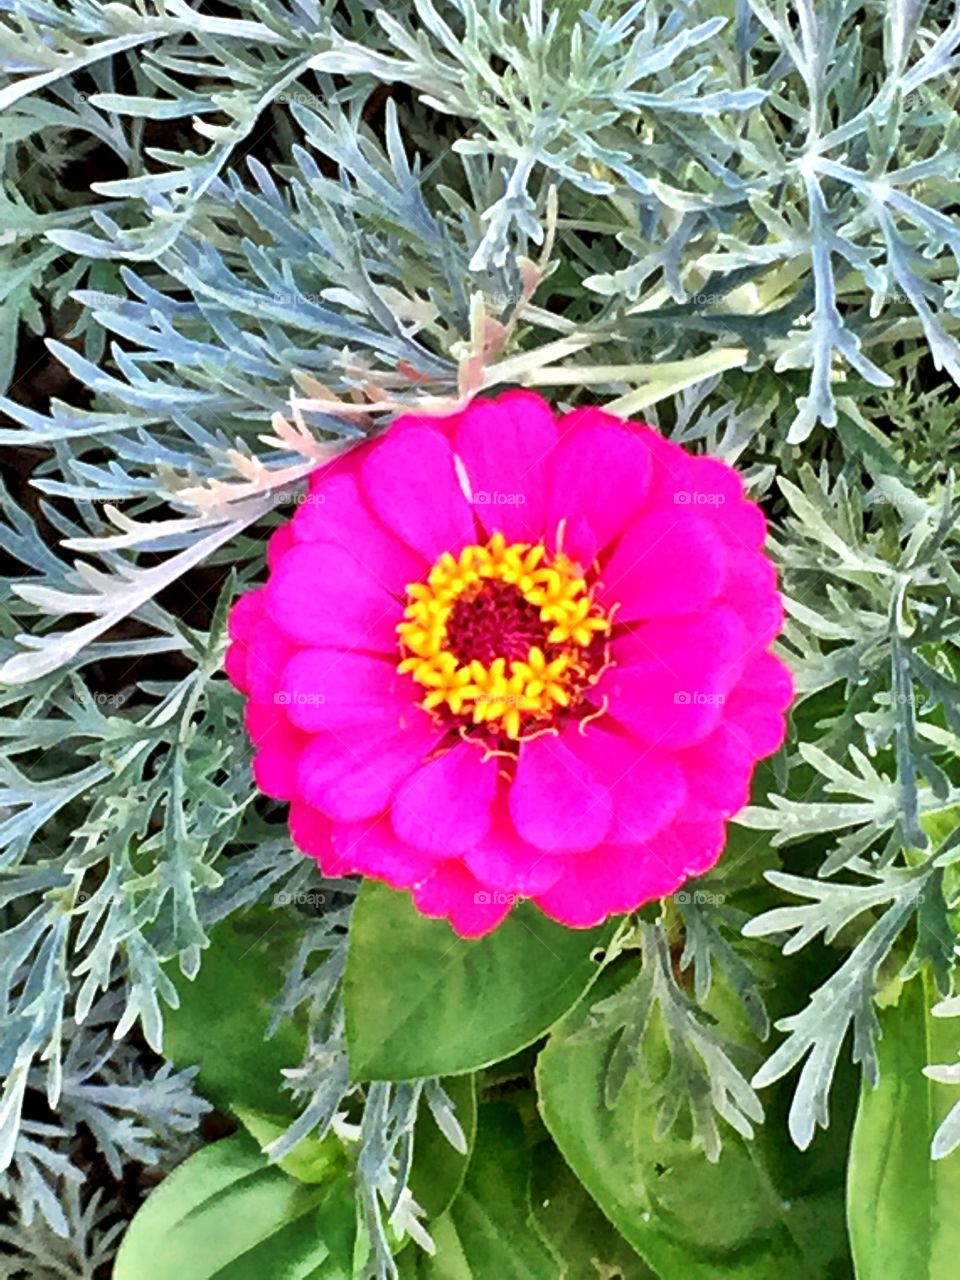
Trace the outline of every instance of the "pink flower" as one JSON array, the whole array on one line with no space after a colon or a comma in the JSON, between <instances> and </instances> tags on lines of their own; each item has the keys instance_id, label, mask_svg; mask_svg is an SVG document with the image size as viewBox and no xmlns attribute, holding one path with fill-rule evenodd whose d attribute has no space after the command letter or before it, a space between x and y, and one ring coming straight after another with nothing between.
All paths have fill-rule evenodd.
<instances>
[{"instance_id":1,"label":"pink flower","mask_svg":"<svg viewBox=\"0 0 960 1280\"><path fill-rule=\"evenodd\" d=\"M540 396L512 390L443 419L403 416L388 433L317 471L293 520L270 537L268 584L234 603L227 673L244 694L257 784L269 795L290 802L291 837L329 875L360 873L412 891L418 909L471 938L495 928L518 898L532 898L549 917L583 928L667 894L714 865L724 846L726 820L746 803L754 764L781 745L792 689L789 671L768 649L783 623L774 567L762 550L766 521L734 470L715 458L693 456L655 432L588 407L556 418Z\"/></svg>"}]
</instances>

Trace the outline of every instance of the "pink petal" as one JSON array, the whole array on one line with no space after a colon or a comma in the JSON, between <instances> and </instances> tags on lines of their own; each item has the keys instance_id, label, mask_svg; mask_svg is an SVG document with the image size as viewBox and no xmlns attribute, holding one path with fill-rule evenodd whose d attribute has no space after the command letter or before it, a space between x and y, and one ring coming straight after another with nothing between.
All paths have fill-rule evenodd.
<instances>
[{"instance_id":1,"label":"pink petal","mask_svg":"<svg viewBox=\"0 0 960 1280\"><path fill-rule=\"evenodd\" d=\"M298 751L288 742L282 745L277 739L260 749L253 758L253 779L264 795L273 796L273 800L292 800L296 792L297 763Z\"/></svg>"},{"instance_id":2,"label":"pink petal","mask_svg":"<svg viewBox=\"0 0 960 1280\"><path fill-rule=\"evenodd\" d=\"M647 448L653 461L652 474L645 509L650 510L661 508L670 510L685 504L686 494L693 490L696 458L678 445L662 436L658 429L645 425L633 426L634 432ZM685 494L678 504L675 499L678 493Z\"/></svg>"},{"instance_id":3,"label":"pink petal","mask_svg":"<svg viewBox=\"0 0 960 1280\"><path fill-rule=\"evenodd\" d=\"M228 636L234 640L242 640L248 638L255 624L263 616L264 602L262 588L239 596L231 606L228 615Z\"/></svg>"},{"instance_id":4,"label":"pink petal","mask_svg":"<svg viewBox=\"0 0 960 1280\"><path fill-rule=\"evenodd\" d=\"M536 542L542 535L544 524L544 479L546 460L556 444L557 432L552 413L544 400L531 392L517 390L504 393L494 399L475 399L461 417L455 439L455 451L464 464L473 497L473 509L490 535L499 529L509 541Z\"/></svg>"},{"instance_id":5,"label":"pink petal","mask_svg":"<svg viewBox=\"0 0 960 1280\"><path fill-rule=\"evenodd\" d=\"M546 526L549 538L553 538L561 520L568 522L562 537L563 549L585 566L631 522L643 507L652 474L651 458L644 441L610 415L594 410L584 412L579 425L563 436L551 459ZM584 537L580 519L592 530L592 539Z\"/></svg>"},{"instance_id":6,"label":"pink petal","mask_svg":"<svg viewBox=\"0 0 960 1280\"><path fill-rule=\"evenodd\" d=\"M450 860L440 864L431 876L413 889L413 897L419 911L426 916L448 918L455 932L465 938L479 937L493 930L507 915L516 900L513 895L491 891L483 887L460 861Z\"/></svg>"},{"instance_id":7,"label":"pink petal","mask_svg":"<svg viewBox=\"0 0 960 1280\"><path fill-rule=\"evenodd\" d=\"M715 523L727 534L736 545L755 550L762 546L766 535L766 520L759 506L745 497L742 478L736 470L718 458L699 456L693 459L692 491L698 510L708 507Z\"/></svg>"},{"instance_id":8,"label":"pink petal","mask_svg":"<svg viewBox=\"0 0 960 1280\"><path fill-rule=\"evenodd\" d=\"M227 627L228 635L233 642L228 647L225 655L224 666L227 676L237 689L249 694L249 665L250 653L248 644L254 630L264 618L264 593L261 588L238 597L230 607Z\"/></svg>"},{"instance_id":9,"label":"pink petal","mask_svg":"<svg viewBox=\"0 0 960 1280\"><path fill-rule=\"evenodd\" d=\"M357 475L364 459L376 445L376 440L364 440L350 445L310 473L308 479L308 492L312 494L322 492L333 478L346 475L353 476Z\"/></svg>"},{"instance_id":10,"label":"pink petal","mask_svg":"<svg viewBox=\"0 0 960 1280\"><path fill-rule=\"evenodd\" d=\"M276 568L282 558L294 543L293 535L289 523L282 525L273 532L268 539L266 557L268 566L271 570Z\"/></svg>"},{"instance_id":11,"label":"pink petal","mask_svg":"<svg viewBox=\"0 0 960 1280\"><path fill-rule=\"evenodd\" d=\"M746 627L750 645L761 650L771 643L783 627L784 613L782 601L776 589L776 569L767 556L738 544L731 546L727 553L728 573L721 599L735 609Z\"/></svg>"},{"instance_id":12,"label":"pink petal","mask_svg":"<svg viewBox=\"0 0 960 1280\"><path fill-rule=\"evenodd\" d=\"M649 849L662 865L680 869L681 881L704 874L714 866L722 853L726 838L726 823L716 818L709 821L675 822L649 842Z\"/></svg>"},{"instance_id":13,"label":"pink petal","mask_svg":"<svg viewBox=\"0 0 960 1280\"><path fill-rule=\"evenodd\" d=\"M730 722L729 705L725 705L723 718L718 725L702 742L678 752L675 758L682 769L687 780L688 802L683 812L687 819L702 819L732 816L748 803L750 782L756 760L756 756L747 737L736 730Z\"/></svg>"},{"instance_id":14,"label":"pink petal","mask_svg":"<svg viewBox=\"0 0 960 1280\"><path fill-rule=\"evenodd\" d=\"M625 913L673 892L690 876L701 874L717 861L726 835L723 821L705 823L671 823L650 841L628 846L608 846L571 858L563 877L546 893L534 899L546 914L572 927L588 927L598 924L609 915Z\"/></svg>"},{"instance_id":15,"label":"pink petal","mask_svg":"<svg viewBox=\"0 0 960 1280\"><path fill-rule=\"evenodd\" d=\"M723 541L712 529L709 520L681 509L659 510L640 517L623 535L602 575L603 588L599 598L608 608L618 602L617 620L622 621L701 612L719 594L724 584L727 556Z\"/></svg>"},{"instance_id":16,"label":"pink petal","mask_svg":"<svg viewBox=\"0 0 960 1280\"><path fill-rule=\"evenodd\" d=\"M786 735L786 718L783 712L789 705L793 694L792 678L788 668L774 655L766 653L760 655L749 664L742 679L728 696L724 709L724 721L733 735L758 759L768 756L779 749Z\"/></svg>"},{"instance_id":17,"label":"pink petal","mask_svg":"<svg viewBox=\"0 0 960 1280\"><path fill-rule=\"evenodd\" d=\"M605 674L593 693L609 698L609 714L641 741L665 748L688 746L706 737L721 720L723 693L714 689L716 682L702 677L687 666L682 673L676 675L656 662L649 661L626 667L618 667Z\"/></svg>"},{"instance_id":18,"label":"pink petal","mask_svg":"<svg viewBox=\"0 0 960 1280\"><path fill-rule=\"evenodd\" d=\"M388 736L371 735L352 731L341 736L328 733L313 737L302 754L297 769L297 793L305 800L338 822L354 822L374 817L390 804L402 782L420 765L427 754L437 743L440 732L426 714L414 707L409 727Z\"/></svg>"},{"instance_id":19,"label":"pink petal","mask_svg":"<svg viewBox=\"0 0 960 1280\"><path fill-rule=\"evenodd\" d=\"M246 673L247 690L254 701L270 703L275 701L285 665L294 652L294 647L269 618L265 618L256 624L249 640Z\"/></svg>"},{"instance_id":20,"label":"pink petal","mask_svg":"<svg viewBox=\"0 0 960 1280\"><path fill-rule=\"evenodd\" d=\"M576 730L566 730L559 735L545 734L522 743L515 777L510 789L509 808L517 833L528 843L553 854L562 854L594 847L605 837L612 823L612 815L604 788L595 775L574 753L568 744L569 737Z\"/></svg>"},{"instance_id":21,"label":"pink petal","mask_svg":"<svg viewBox=\"0 0 960 1280\"><path fill-rule=\"evenodd\" d=\"M568 860L563 876L545 893L533 898L539 908L549 916L571 927L584 928L596 926L610 915L625 912L672 891L683 877L661 864L644 845L607 846L575 856Z\"/></svg>"},{"instance_id":22,"label":"pink petal","mask_svg":"<svg viewBox=\"0 0 960 1280\"><path fill-rule=\"evenodd\" d=\"M447 857L465 852L488 834L491 821L490 810L497 784L497 762L495 757L485 760L479 747L461 741L452 748L423 765L405 781L395 797L391 811L392 826L399 839L409 844Z\"/></svg>"},{"instance_id":23,"label":"pink petal","mask_svg":"<svg viewBox=\"0 0 960 1280\"><path fill-rule=\"evenodd\" d=\"M767 535L767 523L762 509L753 501L747 501L721 508L717 515L717 523L725 529L729 536L746 549L757 550L763 546Z\"/></svg>"},{"instance_id":24,"label":"pink petal","mask_svg":"<svg viewBox=\"0 0 960 1280\"><path fill-rule=\"evenodd\" d=\"M307 741L304 735L290 725L283 714L278 714L270 727L262 727L259 736L259 746L253 761L253 773L257 786L266 794L278 800L291 800L295 794L295 781L298 762Z\"/></svg>"},{"instance_id":25,"label":"pink petal","mask_svg":"<svg viewBox=\"0 0 960 1280\"><path fill-rule=\"evenodd\" d=\"M310 734L325 731L340 732L365 726L379 725L378 731L387 733L399 727L417 700L414 685L409 676L399 674L393 661L365 654L340 650L311 648L297 651L283 667L277 698L282 700L291 721Z\"/></svg>"},{"instance_id":26,"label":"pink petal","mask_svg":"<svg viewBox=\"0 0 960 1280\"><path fill-rule=\"evenodd\" d=\"M430 876L437 866L436 858L397 839L392 830L388 816L384 814L371 822L335 825L333 835L334 846L341 860L353 870L381 880L396 888L408 888Z\"/></svg>"},{"instance_id":27,"label":"pink petal","mask_svg":"<svg viewBox=\"0 0 960 1280\"><path fill-rule=\"evenodd\" d=\"M372 509L385 525L432 563L446 550L457 555L463 546L476 540L476 523L471 509L461 489L450 444L440 430L431 426L412 426L392 430L363 462L362 473L364 493Z\"/></svg>"},{"instance_id":28,"label":"pink petal","mask_svg":"<svg viewBox=\"0 0 960 1280\"><path fill-rule=\"evenodd\" d=\"M746 639L744 625L730 608L719 606L689 618L654 620L634 634L634 643L642 645L649 656L629 666L617 666L605 672L589 696L595 701L607 698L609 714L644 742L664 748L686 747L705 738L719 723L725 699L742 672Z\"/></svg>"},{"instance_id":29,"label":"pink petal","mask_svg":"<svg viewBox=\"0 0 960 1280\"><path fill-rule=\"evenodd\" d=\"M428 570L428 562L383 527L363 500L356 477L343 470L328 476L308 494L291 522L294 539L299 542L316 542L341 546L386 590L398 597L402 597L408 584L424 577Z\"/></svg>"},{"instance_id":30,"label":"pink petal","mask_svg":"<svg viewBox=\"0 0 960 1280\"><path fill-rule=\"evenodd\" d=\"M285 556L266 586L266 602L271 618L290 639L302 645L342 647L395 653L397 648L395 629L402 613L396 600L341 547L300 543L294 546Z\"/></svg>"},{"instance_id":31,"label":"pink petal","mask_svg":"<svg viewBox=\"0 0 960 1280\"><path fill-rule=\"evenodd\" d=\"M554 857L520 839L512 824L506 804L501 800L495 804L492 827L487 836L466 852L463 859L474 876L487 887L516 895L527 896L543 892L558 880L566 864L565 858Z\"/></svg>"},{"instance_id":32,"label":"pink petal","mask_svg":"<svg viewBox=\"0 0 960 1280\"><path fill-rule=\"evenodd\" d=\"M263 739L277 720L285 717L283 709L277 706L261 704L248 701L245 705L243 715L246 729L252 741L256 746Z\"/></svg>"},{"instance_id":33,"label":"pink petal","mask_svg":"<svg viewBox=\"0 0 960 1280\"><path fill-rule=\"evenodd\" d=\"M332 825L325 815L300 801L294 800L290 806L288 823L292 840L299 849L316 860L322 873L327 876L337 877L349 874L354 870L349 861L335 850L332 841Z\"/></svg>"},{"instance_id":34,"label":"pink petal","mask_svg":"<svg viewBox=\"0 0 960 1280\"><path fill-rule=\"evenodd\" d=\"M429 430L452 446L465 409L456 409L451 412L437 415L414 411L396 416L390 428L390 433L395 434L414 428ZM380 440L375 439L369 443L371 452L380 446Z\"/></svg>"},{"instance_id":35,"label":"pink petal","mask_svg":"<svg viewBox=\"0 0 960 1280\"><path fill-rule=\"evenodd\" d=\"M643 639L647 627L642 621L631 625L617 626L611 639L609 647L612 660L617 666L630 666L647 661L651 656L651 650Z\"/></svg>"},{"instance_id":36,"label":"pink petal","mask_svg":"<svg viewBox=\"0 0 960 1280\"><path fill-rule=\"evenodd\" d=\"M754 550L762 546L766 533L766 522L762 511L756 503L744 497L743 482L737 471L719 459L691 454L650 427L636 429L649 448L655 463L646 509L687 510L705 516L735 544Z\"/></svg>"},{"instance_id":37,"label":"pink petal","mask_svg":"<svg viewBox=\"0 0 960 1280\"><path fill-rule=\"evenodd\" d=\"M741 476L733 467L716 457L691 454L690 482L695 487L689 496L689 504L695 509L709 509L711 513L719 515L728 507L733 507L744 501L744 486Z\"/></svg>"},{"instance_id":38,"label":"pink petal","mask_svg":"<svg viewBox=\"0 0 960 1280\"><path fill-rule=\"evenodd\" d=\"M227 647L224 659L224 669L230 682L240 691L244 693L248 692L247 680L246 676L248 649L244 641L235 641Z\"/></svg>"},{"instance_id":39,"label":"pink petal","mask_svg":"<svg viewBox=\"0 0 960 1280\"><path fill-rule=\"evenodd\" d=\"M672 820L687 800L687 790L683 772L673 755L653 747L646 747L634 740L616 736L591 723L579 738L570 738L574 753L589 766L606 789L614 815L613 824L606 838L611 843L636 843L648 839Z\"/></svg>"},{"instance_id":40,"label":"pink petal","mask_svg":"<svg viewBox=\"0 0 960 1280\"><path fill-rule=\"evenodd\" d=\"M752 659L746 667L737 688L736 693L749 693L755 701L761 700L779 710L787 710L794 699L794 684L792 672L785 662L772 653L763 653Z\"/></svg>"}]
</instances>

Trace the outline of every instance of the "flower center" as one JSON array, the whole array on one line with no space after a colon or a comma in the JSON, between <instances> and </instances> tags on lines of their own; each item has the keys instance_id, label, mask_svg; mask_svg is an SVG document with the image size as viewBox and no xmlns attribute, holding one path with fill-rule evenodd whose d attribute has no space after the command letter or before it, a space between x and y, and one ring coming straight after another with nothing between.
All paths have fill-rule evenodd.
<instances>
[{"instance_id":1,"label":"flower center","mask_svg":"<svg viewBox=\"0 0 960 1280\"><path fill-rule=\"evenodd\" d=\"M498 532L485 544L469 544L457 557L444 552L423 582L408 585L404 618L397 628L402 656L398 669L411 675L426 691L421 705L441 717L490 736L514 741L546 728L561 713L575 713L581 704L583 691L596 680L607 661L606 642L612 621L594 601L579 566L561 553L550 556L543 544L508 543Z\"/></svg>"}]
</instances>

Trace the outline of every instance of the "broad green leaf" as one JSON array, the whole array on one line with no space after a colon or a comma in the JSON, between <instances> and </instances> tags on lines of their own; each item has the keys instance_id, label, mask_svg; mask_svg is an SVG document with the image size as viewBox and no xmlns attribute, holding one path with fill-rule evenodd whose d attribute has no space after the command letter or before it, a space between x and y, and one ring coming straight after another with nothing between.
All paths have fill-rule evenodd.
<instances>
[{"instance_id":1,"label":"broad green leaf","mask_svg":"<svg viewBox=\"0 0 960 1280\"><path fill-rule=\"evenodd\" d=\"M353 1077L359 1080L402 1080L415 1077L466 1073L497 1061L538 1039L574 1003L600 970L592 954L610 940L613 925L585 931L568 929L551 921L529 903L520 904L494 932L476 941L459 938L445 921L428 919L418 914L409 897L368 880L361 890L352 916L345 986L348 1049Z\"/></svg>"},{"instance_id":2,"label":"broad green leaf","mask_svg":"<svg viewBox=\"0 0 960 1280\"><path fill-rule=\"evenodd\" d=\"M413 1196L425 1211L428 1223L443 1214L460 1190L465 1177L476 1135L477 1119L476 1089L473 1075L446 1078L440 1082L454 1105L456 1118L466 1142L466 1152L460 1153L438 1126L425 1098L421 1101L414 1139L414 1155L409 1184Z\"/></svg>"},{"instance_id":3,"label":"broad green leaf","mask_svg":"<svg viewBox=\"0 0 960 1280\"><path fill-rule=\"evenodd\" d=\"M932 1063L955 1062L960 1048L960 1025L956 1020L931 1017L930 1009L938 998L926 971L922 980L914 979L903 986L898 1004L880 1012L882 1037L878 1044L879 1082L875 1089L865 1080L850 1151L848 1190L848 1221L858 1280L953 1280L960 1268L960 1152L939 1161L931 1160L931 1143L936 1130L956 1099L956 1090L925 1077L922 1069Z\"/></svg>"},{"instance_id":4,"label":"broad green leaf","mask_svg":"<svg viewBox=\"0 0 960 1280\"><path fill-rule=\"evenodd\" d=\"M272 1003L282 988L286 967L296 948L296 936L277 911L256 910L226 920L213 929L200 969L192 983L178 972L171 974L180 996L180 1008L166 1014L164 1052L179 1067L199 1065L198 1088L221 1109L243 1108L279 1117L294 1116L297 1112L290 1094L282 1088L282 1068L300 1065L305 1047L305 1033L291 1022L283 1022L271 1038L265 1036L272 1016Z\"/></svg>"},{"instance_id":5,"label":"broad green leaf","mask_svg":"<svg viewBox=\"0 0 960 1280\"><path fill-rule=\"evenodd\" d=\"M433 1258L415 1249L406 1249L400 1258L403 1280L526 1280L550 1280L557 1275L557 1263L534 1227L529 1193L532 1163L522 1122L512 1107L500 1102L483 1104L479 1111L476 1143L463 1188L446 1214L430 1227L438 1250Z\"/></svg>"},{"instance_id":6,"label":"broad green leaf","mask_svg":"<svg viewBox=\"0 0 960 1280\"><path fill-rule=\"evenodd\" d=\"M764 1129L750 1142L726 1127L720 1161L712 1165L679 1127L658 1140L654 1135L660 1097L654 1081L635 1070L628 1073L613 1107L604 1104L603 1079L613 1043L603 1037L574 1039L584 1026L590 1006L619 987L622 980L608 973L592 993L558 1025L539 1057L537 1075L542 1117L569 1165L619 1232L662 1280L757 1280L796 1280L843 1275L844 1239L834 1220L838 1190L818 1161L793 1150L777 1150L778 1130Z\"/></svg>"},{"instance_id":7,"label":"broad green leaf","mask_svg":"<svg viewBox=\"0 0 960 1280\"><path fill-rule=\"evenodd\" d=\"M154 1190L131 1221L116 1259L112 1280L262 1280L266 1277L294 1277L298 1280L351 1280L355 1217L350 1182L343 1176L322 1186L310 1186L290 1178L276 1166L269 1165L248 1134L238 1134L205 1147L186 1160Z\"/></svg>"},{"instance_id":8,"label":"broad green leaf","mask_svg":"<svg viewBox=\"0 0 960 1280\"><path fill-rule=\"evenodd\" d=\"M304 1182L317 1184L326 1182L339 1171L346 1168L346 1155L340 1140L331 1133L321 1139L310 1136L303 1139L285 1156L273 1162L289 1176ZM267 1115L244 1107L234 1106L234 1113L263 1151L287 1130L289 1122L281 1118Z\"/></svg>"},{"instance_id":9,"label":"broad green leaf","mask_svg":"<svg viewBox=\"0 0 960 1280\"><path fill-rule=\"evenodd\" d=\"M551 1141L547 1140L537 1146L534 1152L531 1197L535 1222L542 1237L556 1258L556 1275L564 1280L598 1280L601 1276L614 1280L657 1280L656 1276L613 1227L567 1165Z\"/></svg>"}]
</instances>

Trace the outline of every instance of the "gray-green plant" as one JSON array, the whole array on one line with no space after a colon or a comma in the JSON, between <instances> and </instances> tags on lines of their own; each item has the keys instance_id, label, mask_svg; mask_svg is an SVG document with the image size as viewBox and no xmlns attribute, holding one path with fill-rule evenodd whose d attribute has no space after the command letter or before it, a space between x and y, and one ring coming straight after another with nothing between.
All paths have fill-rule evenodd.
<instances>
[{"instance_id":1,"label":"gray-green plant","mask_svg":"<svg viewBox=\"0 0 960 1280\"><path fill-rule=\"evenodd\" d=\"M223 927L273 911L293 950L277 979L269 1044L292 1046L267 1117L229 1090L213 1099L266 1153L244 1156L267 1196L299 1196L335 1144L349 1195L307 1200L331 1231L322 1265L379 1277L446 1275L458 1256L481 1278L497 1263L496 1229L532 1232L526 1269L591 1265L529 1191L559 1161L555 1192L576 1222L601 1209L618 1228L591 1256L634 1276L681 1274L657 1208L660 1165L673 1179L668 1209L687 1243L684 1277L716 1274L698 1215L702 1196L721 1197L711 1231L757 1198L757 1168L771 1201L729 1249L752 1274L850 1274L842 1221L816 1241L790 1226L787 1205L835 1202L855 1111L847 1221L860 1280L899 1280L863 1232L881 1209L938 1279L956 1256L956 1228L936 1216L958 1158L956 995L960 692L957 459L960 5L919 0L640 0L639 4L413 0L379 9L363 0L227 0L213 9L183 0L5 0L0 15L2 190L0 258L3 489L0 705L0 1192L8 1203L0 1275L37 1277L102 1274L122 1233L115 1178L135 1165L188 1167L209 1102L200 1036L169 1047ZM456 1004L416 1014L416 975L397 969L390 995L407 1061L369 1081L365 990L383 992L376 894L326 882L291 846L279 808L254 793L238 698L221 673L229 602L264 575L264 543L330 450L384 428L403 407L445 403L510 384L537 388L563 406L600 403L737 464L767 511L789 617L781 646L799 690L788 745L765 769L717 870L684 901L647 909L604 938L597 963L571 955L569 1001L529 1003L512 1030L496 1019L523 966L522 933L486 970L477 1034L491 1058L455 1059ZM935 1169L919 1199L927 1227L869 1179L880 1138L900 1141L904 1169ZM600 1156L605 1132L650 1135L617 1151L623 1161L651 1159L634 1185ZM470 1078L481 1120L468 1124L449 1082ZM571 1126L596 1071L609 1049L597 1105ZM445 929L411 915L401 923L429 946ZM102 1187L85 1190L82 1159L99 1160ZM508 1207L491 1172L498 1159L516 1193ZM929 1060L909 1057L918 1028L928 1028ZM442 1142L416 1136L433 1119Z\"/></svg>"}]
</instances>

